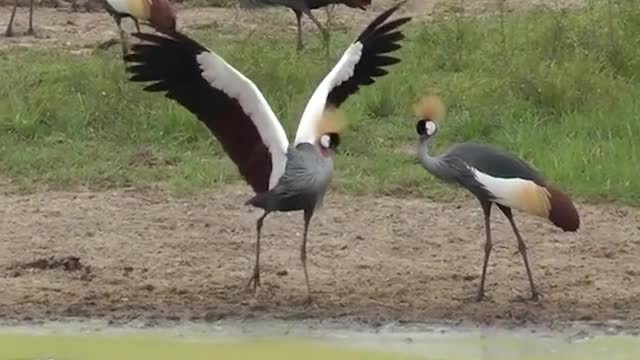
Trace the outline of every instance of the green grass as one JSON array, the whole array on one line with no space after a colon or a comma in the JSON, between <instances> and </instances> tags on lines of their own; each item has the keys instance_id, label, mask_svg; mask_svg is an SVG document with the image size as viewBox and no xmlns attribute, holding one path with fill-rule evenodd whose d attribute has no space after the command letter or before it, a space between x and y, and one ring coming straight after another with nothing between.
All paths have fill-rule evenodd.
<instances>
[{"instance_id":1,"label":"green grass","mask_svg":"<svg viewBox=\"0 0 640 360\"><path fill-rule=\"evenodd\" d=\"M543 172L548 178L581 200L640 204L640 182L637 177L640 160L640 78L640 5L630 0L619 0L609 7L607 1L590 3L588 8L562 13L545 10L480 19L444 20L407 26L404 47L398 54L404 61L391 69L390 75L352 97L343 107L349 119L333 185L335 191L359 194L417 194L439 199L451 197L451 190L426 173L417 162L413 150L416 141L415 122L411 106L417 94L428 88L437 90L448 104L448 114L435 144L439 152L455 141L491 142L517 153ZM191 193L240 180L237 172L205 128L182 108L157 94L143 93L140 85L128 82L117 52L84 57L53 51L13 50L0 56L0 172L26 192L41 186L58 189L81 185L96 189L161 183L181 194ZM291 138L308 97L328 69L316 33L306 35L309 48L299 56L295 51L294 30L285 36L255 36L247 40L235 34L201 30L192 35L217 52L258 84ZM333 34L334 60L354 35Z\"/></svg>"}]
</instances>

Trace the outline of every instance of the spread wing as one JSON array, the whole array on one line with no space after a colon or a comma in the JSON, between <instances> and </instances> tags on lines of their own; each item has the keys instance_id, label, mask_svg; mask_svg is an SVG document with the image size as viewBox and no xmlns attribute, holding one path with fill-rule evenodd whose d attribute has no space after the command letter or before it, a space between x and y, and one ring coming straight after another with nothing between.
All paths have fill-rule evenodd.
<instances>
[{"instance_id":1,"label":"spread wing","mask_svg":"<svg viewBox=\"0 0 640 360\"><path fill-rule=\"evenodd\" d=\"M360 87L373 84L376 78L387 74L385 67L400 62L399 59L386 55L401 48L398 42L405 37L398 28L409 21L411 17L406 17L386 22L389 17L402 5L407 1L405 0L384 12L371 22L367 27L347 49L336 65L322 81L313 94L305 109L296 134L294 145L304 142L314 143L319 136L319 123L326 108L337 108L351 95L357 92Z\"/></svg>"},{"instance_id":2,"label":"spread wing","mask_svg":"<svg viewBox=\"0 0 640 360\"><path fill-rule=\"evenodd\" d=\"M260 91L254 83L227 63L215 53L183 34L175 33L170 37L148 34L133 34L144 42L134 45L130 54L124 60L131 64L126 70L133 74L130 81L141 82L152 82L143 89L152 92L164 92L166 97L177 102L187 109L209 128L211 132L221 143L225 151L238 168L241 174L255 192L263 192L272 188L285 170L288 141L283 128Z\"/></svg>"}]
</instances>

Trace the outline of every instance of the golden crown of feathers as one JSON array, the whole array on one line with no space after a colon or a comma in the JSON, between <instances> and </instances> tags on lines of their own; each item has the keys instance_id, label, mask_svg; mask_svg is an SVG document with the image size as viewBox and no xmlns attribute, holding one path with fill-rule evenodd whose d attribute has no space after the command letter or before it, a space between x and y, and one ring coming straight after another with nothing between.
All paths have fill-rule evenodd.
<instances>
[{"instance_id":1,"label":"golden crown of feathers","mask_svg":"<svg viewBox=\"0 0 640 360\"><path fill-rule=\"evenodd\" d=\"M319 136L330 133L340 133L344 128L346 124L345 117L342 111L333 107L329 106L323 111L320 121L317 124L316 133Z\"/></svg>"},{"instance_id":2,"label":"golden crown of feathers","mask_svg":"<svg viewBox=\"0 0 640 360\"><path fill-rule=\"evenodd\" d=\"M419 119L425 119L430 120L436 122L440 122L444 119L445 113L445 107L443 102L439 96L435 95L425 95L418 100L414 106L414 110L416 115Z\"/></svg>"}]
</instances>

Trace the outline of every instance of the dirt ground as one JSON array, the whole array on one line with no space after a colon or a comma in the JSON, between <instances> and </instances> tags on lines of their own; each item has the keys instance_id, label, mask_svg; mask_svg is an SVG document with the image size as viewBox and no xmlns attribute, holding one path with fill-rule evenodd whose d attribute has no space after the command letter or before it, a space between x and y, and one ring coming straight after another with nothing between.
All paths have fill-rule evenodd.
<instances>
[{"instance_id":1,"label":"dirt ground","mask_svg":"<svg viewBox=\"0 0 640 360\"><path fill-rule=\"evenodd\" d=\"M63 47L82 54L97 44L119 38L117 28L112 18L103 10L88 12L81 10L73 13L69 7L54 8L41 6L35 8L34 17L35 36L24 36L28 26L28 7L20 7L16 16L15 25L16 36L8 38L0 34L0 50L16 47ZM276 34L287 31L293 40L296 31L295 18L290 10L283 8L252 10L232 8L193 8L180 4L176 6L178 14L178 26L185 32L199 28L209 28L229 33L246 35L257 34ZM396 2L395 0L375 0L369 10L365 12L358 9L350 9L344 6L338 6L334 12L332 23L335 28L347 29L358 31L374 17ZM459 1L455 0L436 1L432 0L410 0L398 14L412 14L416 19L425 20L437 15L446 16ZM505 8L509 11L527 9L538 6L561 7L570 7L582 5L585 0L505 0ZM495 12L500 0L476 0L465 2L465 13L473 15ZM4 32L10 18L11 6L0 6L0 30ZM318 36L318 30L306 17L303 21L305 29L305 37ZM125 19L122 24L127 31L134 31L133 23L129 19ZM325 11L317 10L313 13L324 23L326 19ZM0 0L0 5L5 2L14 0Z\"/></svg>"},{"instance_id":2,"label":"dirt ground","mask_svg":"<svg viewBox=\"0 0 640 360\"><path fill-rule=\"evenodd\" d=\"M544 296L540 303L527 300L529 288L515 239L506 220L494 213L494 248L488 272L487 301L479 303L472 300L479 284L484 238L482 214L475 201L446 204L386 197L377 199L329 194L324 208L312 222L309 247L309 269L314 302L310 307L304 304L306 292L299 254L302 226L302 214L274 214L265 223L262 250L262 286L256 295L244 288L253 265L255 226L259 211L241 205L251 194L247 187L233 186L181 200L158 189L127 189L105 192L43 192L31 195L0 195L3 213L0 250L0 318L20 320L88 317L122 321L137 319L210 320L233 318L275 317L285 319L350 317L371 323L388 320L422 321L439 320L552 324L568 320L599 321L619 319L634 327L640 325L640 209L609 206L578 205L583 224L578 234L564 233L543 220L517 214L517 221L528 245L533 274Z\"/></svg>"}]
</instances>

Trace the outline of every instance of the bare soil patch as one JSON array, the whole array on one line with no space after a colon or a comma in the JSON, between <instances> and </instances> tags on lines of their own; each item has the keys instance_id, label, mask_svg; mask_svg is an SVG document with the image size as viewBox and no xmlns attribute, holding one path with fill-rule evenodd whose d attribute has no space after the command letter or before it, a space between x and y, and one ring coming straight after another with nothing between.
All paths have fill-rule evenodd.
<instances>
[{"instance_id":1,"label":"bare soil patch","mask_svg":"<svg viewBox=\"0 0 640 360\"><path fill-rule=\"evenodd\" d=\"M423 321L430 320L455 320L488 323L503 321L547 324L567 320L602 321L616 319L640 326L640 210L628 207L579 205L583 225L578 234L563 233L544 220L517 214L517 221L528 246L534 277L544 296L541 302L529 302L526 275L508 222L494 213L494 248L488 272L487 301L479 303L472 300L478 286L483 254L484 236L482 214L475 201L441 204L424 199L370 198L330 194L323 209L312 222L309 249L309 268L315 303L306 307L304 279L299 259L303 215L296 213L271 215L265 222L262 252L262 286L256 295L244 289L253 265L255 222L260 212L242 205L250 195L248 188L232 186L190 198L176 198L163 191L131 189L105 192L43 192L30 195L0 195L3 209L0 248L0 318L17 320L86 317L114 320L151 319L215 320L225 318L275 317L288 319L354 317L370 322L389 320ZM50 259L74 259L72 267ZM25 266L36 263L48 266ZM64 265L49 266L53 262Z\"/></svg>"}]
</instances>

